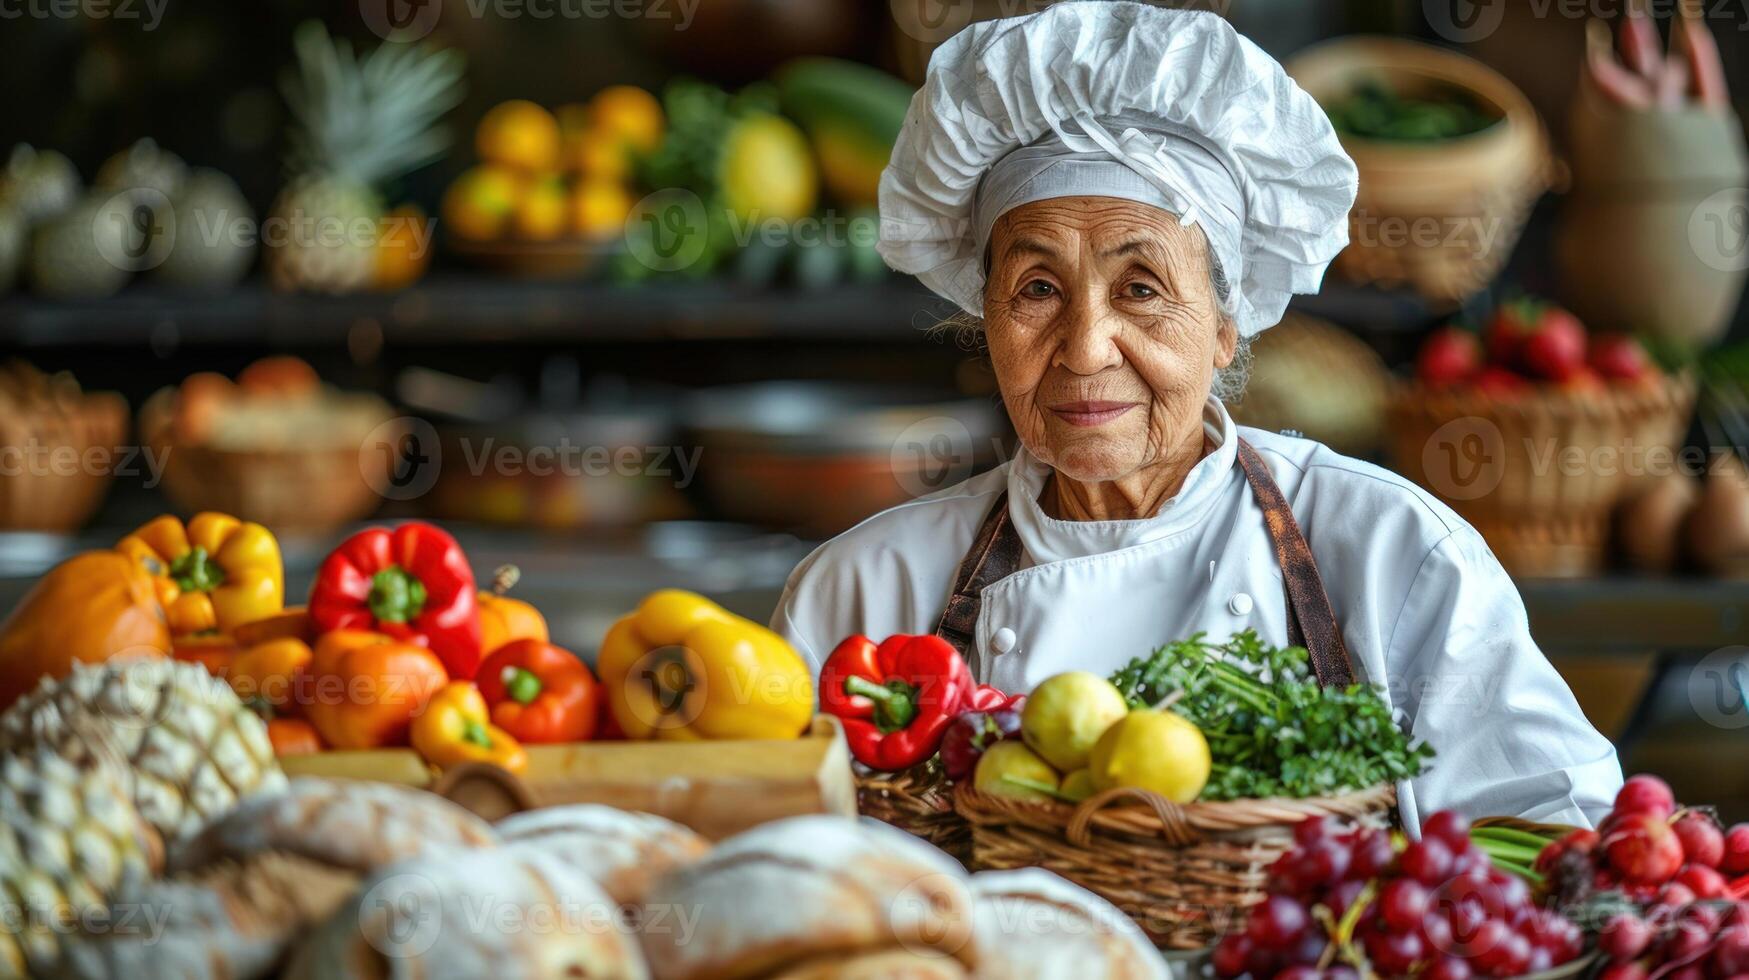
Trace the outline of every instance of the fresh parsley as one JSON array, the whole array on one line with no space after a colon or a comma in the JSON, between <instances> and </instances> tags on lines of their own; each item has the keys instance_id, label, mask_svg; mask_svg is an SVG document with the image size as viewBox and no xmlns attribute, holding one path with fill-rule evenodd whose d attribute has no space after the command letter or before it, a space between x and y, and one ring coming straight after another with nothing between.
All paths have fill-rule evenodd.
<instances>
[{"instance_id":1,"label":"fresh parsley","mask_svg":"<svg viewBox=\"0 0 1749 980\"><path fill-rule=\"evenodd\" d=\"M1434 750L1423 742L1412 743L1398 725L1377 686L1357 683L1343 689L1320 686L1305 648L1274 648L1262 642L1253 630L1245 630L1221 644L1210 643L1202 633L1166 645L1118 670L1111 678L1133 708L1156 704L1175 692L1183 692L1171 708L1199 726L1209 744L1213 763L1210 780L1200 797L1206 800L1333 795L1417 776Z\"/></svg>"}]
</instances>

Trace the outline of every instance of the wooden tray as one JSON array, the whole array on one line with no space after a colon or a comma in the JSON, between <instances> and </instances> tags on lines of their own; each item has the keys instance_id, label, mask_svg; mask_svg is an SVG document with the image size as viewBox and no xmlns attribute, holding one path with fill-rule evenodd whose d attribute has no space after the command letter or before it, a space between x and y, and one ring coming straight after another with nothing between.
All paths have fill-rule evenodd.
<instances>
[{"instance_id":1,"label":"wooden tray","mask_svg":"<svg viewBox=\"0 0 1749 980\"><path fill-rule=\"evenodd\" d=\"M587 802L652 813L677 821L714 841L767 821L796 815L826 813L854 816L857 810L849 753L836 718L816 716L808 732L800 739L698 742L621 741L528 746L529 769L518 777L490 765L470 764L439 774L409 749L334 751L281 758L286 775L369 779L425 788L445 795L490 820L535 807Z\"/></svg>"}]
</instances>

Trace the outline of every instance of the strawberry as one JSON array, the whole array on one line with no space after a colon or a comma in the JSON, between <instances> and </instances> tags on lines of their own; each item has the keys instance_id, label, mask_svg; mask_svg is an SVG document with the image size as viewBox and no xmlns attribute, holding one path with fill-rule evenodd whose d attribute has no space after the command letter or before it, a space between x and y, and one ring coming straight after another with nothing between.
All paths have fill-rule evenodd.
<instances>
[{"instance_id":1,"label":"strawberry","mask_svg":"<svg viewBox=\"0 0 1749 980\"><path fill-rule=\"evenodd\" d=\"M1476 374L1473 383L1478 390L1498 396L1504 396L1521 394L1529 387L1529 383L1525 378L1506 368L1490 365L1483 368Z\"/></svg>"},{"instance_id":2,"label":"strawberry","mask_svg":"<svg viewBox=\"0 0 1749 980\"><path fill-rule=\"evenodd\" d=\"M1564 309L1550 306L1545 308L1533 331L1525 339L1519 351L1519 361L1525 369L1542 378L1558 382L1566 380L1586 366L1587 337L1583 326L1577 318Z\"/></svg>"},{"instance_id":3,"label":"strawberry","mask_svg":"<svg viewBox=\"0 0 1749 980\"><path fill-rule=\"evenodd\" d=\"M1483 336L1489 359L1493 364L1510 367L1517 364L1519 351L1525 338L1532 332L1539 314L1539 304L1529 299L1519 299L1500 304L1484 327Z\"/></svg>"},{"instance_id":4,"label":"strawberry","mask_svg":"<svg viewBox=\"0 0 1749 980\"><path fill-rule=\"evenodd\" d=\"M1482 359L1481 345L1473 333L1455 326L1446 326L1432 333L1423 344L1417 357L1416 368L1418 380L1431 387L1443 387L1463 383L1471 379L1480 368Z\"/></svg>"},{"instance_id":5,"label":"strawberry","mask_svg":"<svg viewBox=\"0 0 1749 980\"><path fill-rule=\"evenodd\" d=\"M1597 338L1591 348L1590 365L1599 375L1608 380L1633 382L1648 377L1654 369L1642 344L1632 336L1615 334Z\"/></svg>"}]
</instances>

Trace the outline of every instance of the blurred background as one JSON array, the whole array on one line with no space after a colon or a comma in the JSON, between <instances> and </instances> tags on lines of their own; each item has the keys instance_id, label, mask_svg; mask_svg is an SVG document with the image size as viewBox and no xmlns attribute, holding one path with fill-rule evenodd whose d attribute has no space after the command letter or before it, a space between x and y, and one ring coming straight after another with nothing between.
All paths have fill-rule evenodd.
<instances>
[{"instance_id":1,"label":"blurred background","mask_svg":"<svg viewBox=\"0 0 1749 980\"><path fill-rule=\"evenodd\" d=\"M952 311L876 256L875 184L932 47L970 21L1043 8L1031 0L0 0L0 474L0 601L9 606L45 568L80 547L105 546L157 513L220 509L269 524L284 542L294 597L343 531L369 519L434 518L457 530L479 571L517 565L517 594L545 609L557 641L587 654L612 618L657 586L693 587L764 620L792 566L817 542L876 510L956 483L1010 453L1013 440L977 341L942 323ZM1742 0L1227 0L1211 6L1280 60L1330 112L1363 175L1348 248L1325 283L1261 340L1240 421L1300 431L1419 480L1479 526L1520 582L1536 635L1632 769L1658 769L1684 794L1749 813L1749 711L1740 681L1749 641L1748 333L1741 299L1749 257L1742 100L1749 97L1749 4Z\"/></svg>"}]
</instances>

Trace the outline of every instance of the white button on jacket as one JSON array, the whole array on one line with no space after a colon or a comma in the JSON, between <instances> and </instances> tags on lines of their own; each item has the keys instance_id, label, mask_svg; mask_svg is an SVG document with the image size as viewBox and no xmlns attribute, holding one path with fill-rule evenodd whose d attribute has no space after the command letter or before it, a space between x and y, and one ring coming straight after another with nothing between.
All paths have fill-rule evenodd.
<instances>
[{"instance_id":1,"label":"white button on jacket","mask_svg":"<svg viewBox=\"0 0 1749 980\"><path fill-rule=\"evenodd\" d=\"M957 486L880 513L818 548L794 570L772 623L815 667L844 636L933 633L960 563L993 501L1004 491L1026 555L1018 572L984 589L976 638L988 684L1021 693L1058 671L1085 670L1106 674L1167 641L1203 631L1219 638L1249 627L1273 644L1287 642L1283 578L1256 501L1234 460L1239 434L1258 450L1289 503L1310 545L1359 678L1382 686L1414 737L1428 741L1438 753L1423 776L1399 787L1401 814L1411 827L1438 809L1586 825L1605 814L1622 780L1614 749L1584 718L1570 691L1535 645L1516 588L1478 534L1444 505L1390 471L1339 455L1316 442L1235 426L1222 405L1211 399L1204 422L1218 448L1193 468L1178 496L1153 519L1068 523L1047 517L1036 503L1049 469L1026 454ZM1014 651L994 657L998 629Z\"/></svg>"}]
</instances>

